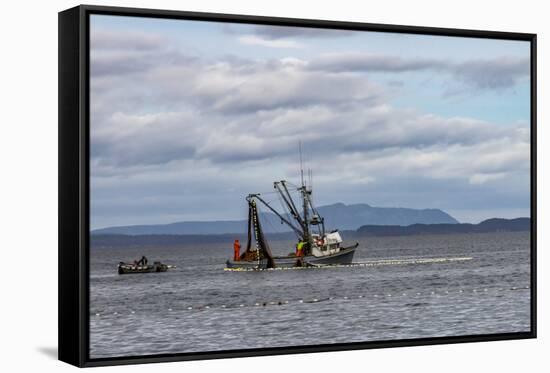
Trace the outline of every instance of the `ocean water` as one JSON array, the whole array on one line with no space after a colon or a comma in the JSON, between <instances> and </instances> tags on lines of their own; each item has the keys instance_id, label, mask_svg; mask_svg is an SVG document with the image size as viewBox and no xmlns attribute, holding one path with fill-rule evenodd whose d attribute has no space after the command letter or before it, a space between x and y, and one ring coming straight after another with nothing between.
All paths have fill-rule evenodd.
<instances>
[{"instance_id":1,"label":"ocean water","mask_svg":"<svg viewBox=\"0 0 550 373\"><path fill-rule=\"evenodd\" d=\"M90 258L90 356L94 358L290 346L366 341L382 341L416 338L530 331L530 232L513 233L465 234L404 237L374 237L361 240L353 262L368 262L390 258L395 260L386 265L272 271L240 272L224 271L224 261L232 255L232 243L170 247L124 248L92 248ZM117 262L137 259L146 254L150 262L158 260L178 267L165 273L117 275ZM409 258L469 258L469 260L411 264ZM289 253L293 242L269 242L275 255Z\"/></svg>"}]
</instances>

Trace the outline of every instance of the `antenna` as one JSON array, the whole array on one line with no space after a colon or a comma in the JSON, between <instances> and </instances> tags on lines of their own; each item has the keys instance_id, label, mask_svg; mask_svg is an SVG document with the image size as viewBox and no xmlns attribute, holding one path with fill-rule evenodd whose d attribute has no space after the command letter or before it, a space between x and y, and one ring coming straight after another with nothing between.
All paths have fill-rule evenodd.
<instances>
[{"instance_id":1,"label":"antenna","mask_svg":"<svg viewBox=\"0 0 550 373\"><path fill-rule=\"evenodd\" d=\"M302 143L300 139L299 143L299 146L300 162L301 181L302 187L305 187L304 182L303 162L302 155Z\"/></svg>"}]
</instances>

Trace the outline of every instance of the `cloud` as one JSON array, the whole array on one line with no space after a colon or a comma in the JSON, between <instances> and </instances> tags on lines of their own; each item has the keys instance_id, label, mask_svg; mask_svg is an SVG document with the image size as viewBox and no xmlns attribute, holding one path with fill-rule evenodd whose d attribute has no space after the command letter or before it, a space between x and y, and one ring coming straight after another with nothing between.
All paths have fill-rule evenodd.
<instances>
[{"instance_id":1,"label":"cloud","mask_svg":"<svg viewBox=\"0 0 550 373\"><path fill-rule=\"evenodd\" d=\"M516 85L520 79L528 77L530 73L530 58L520 58L502 57L500 58L479 60L477 61L467 61L453 66L452 70L455 76L466 83L482 89L499 89L512 87Z\"/></svg>"},{"instance_id":2,"label":"cloud","mask_svg":"<svg viewBox=\"0 0 550 373\"><path fill-rule=\"evenodd\" d=\"M238 41L243 44L250 45L257 45L265 47L276 48L299 48L303 45L295 41L291 40L268 39L264 39L255 35L244 35L239 37L238 36Z\"/></svg>"},{"instance_id":3,"label":"cloud","mask_svg":"<svg viewBox=\"0 0 550 373\"><path fill-rule=\"evenodd\" d=\"M284 39L289 40L293 38L310 39L339 38L353 36L358 32L348 30L344 30L309 27L297 27L265 25L254 25L248 26L240 25L237 27L231 24L222 24L222 31L227 34L234 35L253 35L266 40L273 40Z\"/></svg>"},{"instance_id":4,"label":"cloud","mask_svg":"<svg viewBox=\"0 0 550 373\"><path fill-rule=\"evenodd\" d=\"M96 127L93 133L93 145L91 149L91 155L98 166L105 165L109 166L130 167L137 165L145 165L164 164L180 159L190 159L194 156L197 139L200 135L200 122L189 112L166 112L142 115L119 112L115 112L102 123Z\"/></svg>"},{"instance_id":5,"label":"cloud","mask_svg":"<svg viewBox=\"0 0 550 373\"><path fill-rule=\"evenodd\" d=\"M492 59L472 60L459 63L441 59L423 58L404 58L388 55L376 55L364 53L341 53L324 55L308 64L311 69L336 73L353 72L369 72L398 73L424 71L431 71L447 73L454 77L457 81L471 87L484 90L500 90L513 87L530 74L530 58L496 57Z\"/></svg>"},{"instance_id":6,"label":"cloud","mask_svg":"<svg viewBox=\"0 0 550 373\"><path fill-rule=\"evenodd\" d=\"M337 54L326 54L315 60L309 66L315 70L335 72L400 72L415 71L431 69L445 69L448 65L445 61L430 59L406 59L394 56L384 55L375 55L363 53L341 53Z\"/></svg>"},{"instance_id":7,"label":"cloud","mask_svg":"<svg viewBox=\"0 0 550 373\"><path fill-rule=\"evenodd\" d=\"M129 75L139 73L143 73L161 64L184 64L196 59L194 57L180 53L176 50L170 49L170 40L163 35L138 31L124 31L116 32L99 29L90 33L90 61L91 75L95 77Z\"/></svg>"},{"instance_id":8,"label":"cloud","mask_svg":"<svg viewBox=\"0 0 550 373\"><path fill-rule=\"evenodd\" d=\"M316 72L311 72L279 65L280 66L266 66L256 71L243 74L230 68L229 70L215 69L210 70L211 74L198 77L198 83L193 91L200 96L209 100L211 107L215 110L227 113L250 112L273 109L283 107L299 107L321 103L330 104L342 104L354 102L363 102L366 106L369 102L376 101L382 94L381 89L374 84L364 80L357 80L352 77L328 75ZM203 82L203 79L211 81L209 85ZM339 91L345 91L345 94L333 94ZM207 91L203 88L207 86Z\"/></svg>"},{"instance_id":9,"label":"cloud","mask_svg":"<svg viewBox=\"0 0 550 373\"><path fill-rule=\"evenodd\" d=\"M494 181L505 178L507 174L503 172L499 173L485 173L479 174L477 173L472 175L469 179L470 183L473 184L484 184L490 181Z\"/></svg>"},{"instance_id":10,"label":"cloud","mask_svg":"<svg viewBox=\"0 0 550 373\"><path fill-rule=\"evenodd\" d=\"M167 41L165 37L159 34L137 31L119 31L115 32L101 29L95 29L90 34L90 48L92 51L103 50L118 50L122 49L127 50L148 51L160 49Z\"/></svg>"},{"instance_id":11,"label":"cloud","mask_svg":"<svg viewBox=\"0 0 550 373\"><path fill-rule=\"evenodd\" d=\"M275 26L265 25L261 25L245 28L241 27L237 28L230 25L224 25L223 29L226 33L236 35L239 42L246 45L252 45L273 48L299 48L303 47L303 43L296 41L298 39L339 38L348 37L354 34L354 31L299 27Z\"/></svg>"},{"instance_id":12,"label":"cloud","mask_svg":"<svg viewBox=\"0 0 550 373\"><path fill-rule=\"evenodd\" d=\"M181 54L177 52L160 50L153 51L147 50L120 49L118 50L103 50L99 49L91 52L90 57L90 71L92 75L97 77L106 76L114 76L127 75L139 73L144 73L153 69L161 64L176 65L183 65L197 61L196 57Z\"/></svg>"},{"instance_id":13,"label":"cloud","mask_svg":"<svg viewBox=\"0 0 550 373\"><path fill-rule=\"evenodd\" d=\"M267 39L275 40L276 39L284 39L296 37L303 38L335 38L348 37L353 35L357 32L346 30L326 29L316 28L298 27L276 26L263 25L259 26L254 26L253 33Z\"/></svg>"}]
</instances>

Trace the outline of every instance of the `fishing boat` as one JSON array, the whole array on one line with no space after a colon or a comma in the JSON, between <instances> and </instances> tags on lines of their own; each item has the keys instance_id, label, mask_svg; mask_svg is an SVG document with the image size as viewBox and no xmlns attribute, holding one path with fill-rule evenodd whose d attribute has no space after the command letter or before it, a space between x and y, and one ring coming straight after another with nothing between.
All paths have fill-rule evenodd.
<instances>
[{"instance_id":1,"label":"fishing boat","mask_svg":"<svg viewBox=\"0 0 550 373\"><path fill-rule=\"evenodd\" d=\"M144 273L161 272L165 272L171 269L175 268L175 266L171 265L164 264L160 262L155 262L151 265L152 264L144 264L128 263L120 262L118 265L118 275L127 274Z\"/></svg>"},{"instance_id":2,"label":"fishing boat","mask_svg":"<svg viewBox=\"0 0 550 373\"><path fill-rule=\"evenodd\" d=\"M312 187L305 184L302 170L301 185L293 188L299 193L301 201L301 211L298 210L289 190L292 185L285 180L277 181L273 184L275 191L280 197L281 204L286 212L282 214L278 211L259 194L249 194L246 198L249 207L248 222L248 233L246 250L240 256L226 261L226 269L259 269L305 267L316 267L351 263L358 243L348 246L343 246L343 240L338 229L326 233L324 218L319 214L312 201ZM265 207L279 218L282 224L286 224L295 234L297 238L296 252L284 256L273 256L262 228L258 211L259 203Z\"/></svg>"}]
</instances>

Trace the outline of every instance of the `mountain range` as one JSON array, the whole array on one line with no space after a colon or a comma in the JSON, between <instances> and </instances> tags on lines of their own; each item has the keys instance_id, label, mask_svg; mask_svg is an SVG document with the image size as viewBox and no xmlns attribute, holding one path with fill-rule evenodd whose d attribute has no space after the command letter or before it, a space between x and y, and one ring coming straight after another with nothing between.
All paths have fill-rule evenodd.
<instances>
[{"instance_id":1,"label":"mountain range","mask_svg":"<svg viewBox=\"0 0 550 373\"><path fill-rule=\"evenodd\" d=\"M344 230L355 230L364 225L379 225L408 226L414 224L458 224L457 220L440 209L422 209L375 207L365 204L356 204L348 205L340 203L318 207L317 209L320 215L324 217L327 230L337 229ZM91 234L156 235L202 235L235 233L239 234L246 233L247 227L247 220L229 220L225 221L190 221L151 225L137 225L110 227L93 230ZM260 218L264 232L269 233L281 233L290 231L287 225L281 223L280 219L274 213L261 213Z\"/></svg>"},{"instance_id":2,"label":"mountain range","mask_svg":"<svg viewBox=\"0 0 550 373\"><path fill-rule=\"evenodd\" d=\"M509 232L529 232L531 225L531 218L502 219L492 218L477 224L462 223L454 224L415 224L408 226L395 226L369 225L363 226L356 230L345 230L341 232L346 242L351 242L367 237L400 236L434 235L441 234L484 233ZM229 245L237 238L244 244L247 240L246 233L238 234L219 234L205 235L195 234L191 235L169 234L128 235L120 234L96 234L91 236L91 244L93 248L166 246L217 243L223 243ZM272 233L266 234L268 241L286 240L291 241L297 239L293 233L286 232L284 233Z\"/></svg>"}]
</instances>

